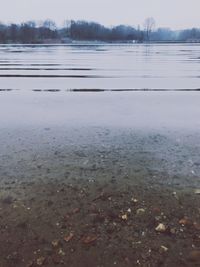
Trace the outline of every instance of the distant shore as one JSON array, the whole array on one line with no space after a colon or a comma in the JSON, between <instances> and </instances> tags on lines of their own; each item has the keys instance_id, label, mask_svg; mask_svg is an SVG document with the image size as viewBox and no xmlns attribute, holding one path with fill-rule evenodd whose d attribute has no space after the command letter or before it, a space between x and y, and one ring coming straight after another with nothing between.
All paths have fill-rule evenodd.
<instances>
[{"instance_id":1,"label":"distant shore","mask_svg":"<svg viewBox=\"0 0 200 267\"><path fill-rule=\"evenodd\" d=\"M81 41L73 40L69 42L64 42L60 40L56 41L52 40L50 40L45 42L21 43L20 42L14 43L10 42L6 43L0 43L0 46L9 45L32 45L108 45L120 45L124 44L124 45L144 44L200 44L200 41L154 41L144 42L126 41L95 41L97 40L90 41L86 40Z\"/></svg>"}]
</instances>

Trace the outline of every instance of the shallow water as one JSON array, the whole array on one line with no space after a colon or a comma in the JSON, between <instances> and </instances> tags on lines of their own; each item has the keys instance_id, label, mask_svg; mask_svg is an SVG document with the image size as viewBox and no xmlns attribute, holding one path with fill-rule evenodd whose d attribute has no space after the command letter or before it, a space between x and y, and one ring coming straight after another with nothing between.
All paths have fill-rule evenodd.
<instances>
[{"instance_id":1,"label":"shallow water","mask_svg":"<svg viewBox=\"0 0 200 267\"><path fill-rule=\"evenodd\" d=\"M119 178L128 175L132 178L147 181L171 185L200 186L200 162L199 158L200 122L200 103L199 81L200 45L172 44L170 45L129 45L35 46L0 46L0 172L1 182L10 179L18 180L51 179L64 179L66 171L77 177L86 178L90 176L98 178L104 173L106 179L114 174Z\"/></svg>"}]
</instances>

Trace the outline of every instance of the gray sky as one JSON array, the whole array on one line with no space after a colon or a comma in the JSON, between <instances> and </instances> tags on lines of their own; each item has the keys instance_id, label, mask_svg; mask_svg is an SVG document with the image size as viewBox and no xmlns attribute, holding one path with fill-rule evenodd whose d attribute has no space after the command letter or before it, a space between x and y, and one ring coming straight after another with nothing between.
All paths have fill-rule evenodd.
<instances>
[{"instance_id":1,"label":"gray sky","mask_svg":"<svg viewBox=\"0 0 200 267\"><path fill-rule=\"evenodd\" d=\"M0 20L3 22L17 22L17 23L28 20L42 20L48 18L55 20L60 25L66 19L82 19L96 21L109 26L117 24L129 24L135 26L139 24L142 26L145 18L151 16L155 18L157 27L170 27L175 29L179 29L193 27L200 27L200 0L0 0Z\"/></svg>"}]
</instances>

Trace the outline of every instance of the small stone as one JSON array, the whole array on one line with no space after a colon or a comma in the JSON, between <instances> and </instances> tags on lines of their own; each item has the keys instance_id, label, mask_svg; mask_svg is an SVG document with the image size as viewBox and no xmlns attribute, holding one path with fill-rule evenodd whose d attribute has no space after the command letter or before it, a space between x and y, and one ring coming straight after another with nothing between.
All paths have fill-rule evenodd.
<instances>
[{"instance_id":1,"label":"small stone","mask_svg":"<svg viewBox=\"0 0 200 267\"><path fill-rule=\"evenodd\" d=\"M136 198L132 198L131 201L135 203L139 202L138 201Z\"/></svg>"},{"instance_id":2,"label":"small stone","mask_svg":"<svg viewBox=\"0 0 200 267\"><path fill-rule=\"evenodd\" d=\"M87 236L82 239L83 243L86 244L90 244L94 243L97 239L97 236L91 235L92 236Z\"/></svg>"},{"instance_id":3,"label":"small stone","mask_svg":"<svg viewBox=\"0 0 200 267\"><path fill-rule=\"evenodd\" d=\"M122 220L128 220L128 218L127 214L125 214L121 216Z\"/></svg>"},{"instance_id":4,"label":"small stone","mask_svg":"<svg viewBox=\"0 0 200 267\"><path fill-rule=\"evenodd\" d=\"M73 239L74 235L75 234L71 233L69 235L64 237L64 239L67 243L68 242L72 239Z\"/></svg>"},{"instance_id":5,"label":"small stone","mask_svg":"<svg viewBox=\"0 0 200 267\"><path fill-rule=\"evenodd\" d=\"M36 260L37 265L42 266L45 262L45 258L43 257L41 257Z\"/></svg>"},{"instance_id":6,"label":"small stone","mask_svg":"<svg viewBox=\"0 0 200 267\"><path fill-rule=\"evenodd\" d=\"M179 198L177 194L177 192L173 192L172 194L178 201L179 199Z\"/></svg>"},{"instance_id":7,"label":"small stone","mask_svg":"<svg viewBox=\"0 0 200 267\"><path fill-rule=\"evenodd\" d=\"M161 232L162 233L166 232L167 228L164 224L160 223L155 229L157 232Z\"/></svg>"},{"instance_id":8,"label":"small stone","mask_svg":"<svg viewBox=\"0 0 200 267\"><path fill-rule=\"evenodd\" d=\"M192 224L191 220L187 217L182 218L180 221L179 219L179 224L183 226L188 226L192 225Z\"/></svg>"},{"instance_id":9,"label":"small stone","mask_svg":"<svg viewBox=\"0 0 200 267\"><path fill-rule=\"evenodd\" d=\"M131 213L131 209L130 208L126 211L129 213Z\"/></svg>"},{"instance_id":10,"label":"small stone","mask_svg":"<svg viewBox=\"0 0 200 267\"><path fill-rule=\"evenodd\" d=\"M171 228L170 231L171 234L176 234L176 228Z\"/></svg>"},{"instance_id":11,"label":"small stone","mask_svg":"<svg viewBox=\"0 0 200 267\"><path fill-rule=\"evenodd\" d=\"M137 210L136 213L137 215L141 215L145 213L145 209L141 208Z\"/></svg>"},{"instance_id":12,"label":"small stone","mask_svg":"<svg viewBox=\"0 0 200 267\"><path fill-rule=\"evenodd\" d=\"M196 194L200 194L200 189L195 189L194 193Z\"/></svg>"},{"instance_id":13,"label":"small stone","mask_svg":"<svg viewBox=\"0 0 200 267\"><path fill-rule=\"evenodd\" d=\"M167 252L168 250L168 248L164 246L161 246L160 248L160 252Z\"/></svg>"},{"instance_id":14,"label":"small stone","mask_svg":"<svg viewBox=\"0 0 200 267\"><path fill-rule=\"evenodd\" d=\"M54 240L51 242L53 247L58 247L59 243L59 240Z\"/></svg>"},{"instance_id":15,"label":"small stone","mask_svg":"<svg viewBox=\"0 0 200 267\"><path fill-rule=\"evenodd\" d=\"M59 255L64 256L66 255L64 251L63 251L61 247L58 252Z\"/></svg>"}]
</instances>

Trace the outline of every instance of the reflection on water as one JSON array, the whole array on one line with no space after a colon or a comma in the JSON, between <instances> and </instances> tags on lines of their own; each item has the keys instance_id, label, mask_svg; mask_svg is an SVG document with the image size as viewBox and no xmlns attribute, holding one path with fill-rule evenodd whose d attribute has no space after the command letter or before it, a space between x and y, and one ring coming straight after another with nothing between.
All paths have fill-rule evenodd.
<instances>
[{"instance_id":1,"label":"reflection on water","mask_svg":"<svg viewBox=\"0 0 200 267\"><path fill-rule=\"evenodd\" d=\"M112 89L116 90L131 89L199 89L200 51L200 45L196 44L159 44L144 45L128 44L126 45L26 45L4 45L0 46L0 90L5 88L30 90L39 89L63 89L67 90L72 89L78 90L85 89Z\"/></svg>"},{"instance_id":2,"label":"reflection on water","mask_svg":"<svg viewBox=\"0 0 200 267\"><path fill-rule=\"evenodd\" d=\"M199 119L200 115L199 102L199 91L200 45L195 44L145 45L135 45L51 45L20 46L4 45L0 46L0 117L1 127L26 126L48 125L64 126L71 126L126 127L134 129L153 129L157 131L162 131L179 129L200 131Z\"/></svg>"}]
</instances>

